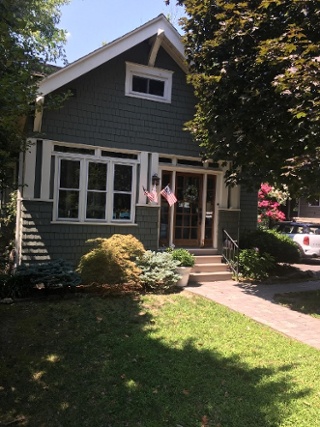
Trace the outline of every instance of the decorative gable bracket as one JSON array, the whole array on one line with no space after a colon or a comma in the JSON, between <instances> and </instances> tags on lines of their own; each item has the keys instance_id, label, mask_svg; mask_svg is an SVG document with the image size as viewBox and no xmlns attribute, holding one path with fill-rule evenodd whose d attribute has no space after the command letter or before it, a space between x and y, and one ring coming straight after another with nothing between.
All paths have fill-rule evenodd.
<instances>
[{"instance_id":1,"label":"decorative gable bracket","mask_svg":"<svg viewBox=\"0 0 320 427\"><path fill-rule=\"evenodd\" d=\"M165 34L164 30L160 29L159 29L153 41L149 56L148 66L153 67L154 67L158 52L162 43Z\"/></svg>"}]
</instances>

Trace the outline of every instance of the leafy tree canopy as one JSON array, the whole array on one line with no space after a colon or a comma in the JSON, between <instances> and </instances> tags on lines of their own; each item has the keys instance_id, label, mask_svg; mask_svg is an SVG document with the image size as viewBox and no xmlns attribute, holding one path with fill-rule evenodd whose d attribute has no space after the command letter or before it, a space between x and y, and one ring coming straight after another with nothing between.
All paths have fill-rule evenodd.
<instances>
[{"instance_id":1,"label":"leafy tree canopy","mask_svg":"<svg viewBox=\"0 0 320 427\"><path fill-rule=\"evenodd\" d=\"M57 28L60 18L60 8L63 4L67 4L69 0L0 0L0 136L0 183L2 188L10 184L12 177L8 172L8 165L17 154L24 143L23 133L23 119L34 107L38 80L46 71L46 63L55 61L58 57L64 57L63 47L65 40L65 31Z\"/></svg>"},{"instance_id":2,"label":"leafy tree canopy","mask_svg":"<svg viewBox=\"0 0 320 427\"><path fill-rule=\"evenodd\" d=\"M252 0L248 1L216 0L179 0L177 4L184 5L187 16L183 21L187 59L190 66L190 81L194 87L198 102L194 118L187 126L209 157L230 162L226 176L227 184L243 183L256 187L266 181L273 185L279 183L286 184L293 194L319 194L320 184L320 143L320 2L316 0Z\"/></svg>"}]
</instances>

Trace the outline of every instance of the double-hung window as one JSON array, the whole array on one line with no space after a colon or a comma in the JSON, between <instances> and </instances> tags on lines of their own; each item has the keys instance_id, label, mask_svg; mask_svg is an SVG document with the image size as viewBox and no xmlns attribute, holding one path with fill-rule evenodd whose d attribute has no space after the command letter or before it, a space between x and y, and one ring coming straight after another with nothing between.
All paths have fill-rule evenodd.
<instances>
[{"instance_id":1,"label":"double-hung window","mask_svg":"<svg viewBox=\"0 0 320 427\"><path fill-rule=\"evenodd\" d=\"M113 219L128 220L131 218L131 209L130 209L132 198L132 183L133 173L132 166L127 165L115 164L114 167L113 194Z\"/></svg>"},{"instance_id":2,"label":"double-hung window","mask_svg":"<svg viewBox=\"0 0 320 427\"><path fill-rule=\"evenodd\" d=\"M75 219L79 219L79 210L80 188L80 169L81 162L78 160L61 159L60 164L59 196L58 205L58 217L61 218Z\"/></svg>"},{"instance_id":3,"label":"double-hung window","mask_svg":"<svg viewBox=\"0 0 320 427\"><path fill-rule=\"evenodd\" d=\"M108 163L97 163L88 161L87 176L86 213L86 219L92 220L97 219L106 220L106 212L107 190L107 177Z\"/></svg>"},{"instance_id":4,"label":"double-hung window","mask_svg":"<svg viewBox=\"0 0 320 427\"><path fill-rule=\"evenodd\" d=\"M78 158L68 158L59 155L56 160L58 173L56 188L54 219L59 220L86 222L132 222L134 219L134 192L136 177L136 161L124 161L120 159L103 157L98 159L82 157Z\"/></svg>"}]
</instances>

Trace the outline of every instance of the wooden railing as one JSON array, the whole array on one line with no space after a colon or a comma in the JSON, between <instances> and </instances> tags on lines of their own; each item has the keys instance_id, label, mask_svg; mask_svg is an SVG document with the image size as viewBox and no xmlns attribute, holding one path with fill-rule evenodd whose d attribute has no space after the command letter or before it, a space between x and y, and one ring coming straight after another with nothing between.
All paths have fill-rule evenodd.
<instances>
[{"instance_id":1,"label":"wooden railing","mask_svg":"<svg viewBox=\"0 0 320 427\"><path fill-rule=\"evenodd\" d=\"M222 257L224 261L225 262L226 262L232 271L236 279L237 280L238 280L239 274L239 247L236 241L232 239L232 238L224 228L222 231L223 244L222 247Z\"/></svg>"}]
</instances>

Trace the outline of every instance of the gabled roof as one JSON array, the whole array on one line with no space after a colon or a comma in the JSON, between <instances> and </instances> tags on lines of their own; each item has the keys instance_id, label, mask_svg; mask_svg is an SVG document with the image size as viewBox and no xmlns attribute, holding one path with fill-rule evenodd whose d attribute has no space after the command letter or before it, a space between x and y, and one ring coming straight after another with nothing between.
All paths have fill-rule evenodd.
<instances>
[{"instance_id":1,"label":"gabled roof","mask_svg":"<svg viewBox=\"0 0 320 427\"><path fill-rule=\"evenodd\" d=\"M162 13L159 16L121 37L113 41L85 56L43 79L39 86L39 92L43 96L48 94L90 71L105 63L129 49L148 39L155 38L161 34L161 45L166 51L186 73L187 67L185 62L184 49L180 35Z\"/></svg>"}]
</instances>

